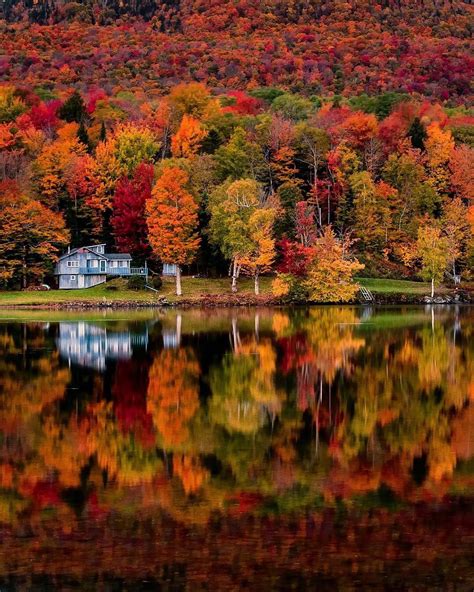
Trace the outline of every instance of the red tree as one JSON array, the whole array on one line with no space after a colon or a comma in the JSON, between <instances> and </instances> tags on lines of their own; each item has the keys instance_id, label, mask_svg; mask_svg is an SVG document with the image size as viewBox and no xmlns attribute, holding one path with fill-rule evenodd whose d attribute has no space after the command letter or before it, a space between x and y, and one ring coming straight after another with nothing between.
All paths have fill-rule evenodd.
<instances>
[{"instance_id":1,"label":"red tree","mask_svg":"<svg viewBox=\"0 0 474 592\"><path fill-rule=\"evenodd\" d=\"M278 245L281 253L281 261L277 271L281 273L286 273L297 276L302 277L306 276L310 262L314 253L313 247L306 246L299 242L291 241L287 239L283 239Z\"/></svg>"},{"instance_id":2,"label":"red tree","mask_svg":"<svg viewBox=\"0 0 474 592\"><path fill-rule=\"evenodd\" d=\"M145 215L145 202L151 195L153 179L153 165L142 163L135 170L132 179L124 177L117 184L113 201L113 213L111 221L117 247L128 252L137 257L148 257L151 253L147 235L148 231Z\"/></svg>"}]
</instances>

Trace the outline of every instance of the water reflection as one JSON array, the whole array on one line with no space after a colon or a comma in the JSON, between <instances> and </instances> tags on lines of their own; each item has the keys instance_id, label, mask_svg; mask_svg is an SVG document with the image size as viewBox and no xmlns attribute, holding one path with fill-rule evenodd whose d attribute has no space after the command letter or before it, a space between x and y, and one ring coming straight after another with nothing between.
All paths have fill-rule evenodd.
<instances>
[{"instance_id":1,"label":"water reflection","mask_svg":"<svg viewBox=\"0 0 474 592\"><path fill-rule=\"evenodd\" d=\"M415 504L473 497L474 321L472 309L395 309L382 311L334 307L293 310L156 312L144 320L0 323L0 522L14 531L28 529L49 528L69 536L85 524L97 524L111 516L127 520L161 513L186 526L211 524L217 514L228 519L249 514L264 516L318 516L343 504L348 508L383 508L389 504Z\"/></svg>"},{"instance_id":2,"label":"water reflection","mask_svg":"<svg viewBox=\"0 0 474 592\"><path fill-rule=\"evenodd\" d=\"M126 360L132 357L133 347L146 348L148 341L147 324L143 333L133 333L129 330L117 331L110 330L107 326L98 326L92 323L82 322L70 323L62 321L59 325L59 335L57 339L57 348L60 356L68 361L69 365L74 364L91 368L101 371L105 370L107 361L120 360Z\"/></svg>"}]
</instances>

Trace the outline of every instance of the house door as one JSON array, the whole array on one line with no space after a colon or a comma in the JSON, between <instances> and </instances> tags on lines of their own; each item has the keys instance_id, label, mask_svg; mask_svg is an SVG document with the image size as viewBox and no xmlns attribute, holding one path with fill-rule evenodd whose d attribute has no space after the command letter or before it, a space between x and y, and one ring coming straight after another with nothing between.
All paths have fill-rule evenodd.
<instances>
[{"instance_id":1,"label":"house door","mask_svg":"<svg viewBox=\"0 0 474 592\"><path fill-rule=\"evenodd\" d=\"M106 261L102 259L100 261L100 271L104 273L105 273L106 269Z\"/></svg>"}]
</instances>

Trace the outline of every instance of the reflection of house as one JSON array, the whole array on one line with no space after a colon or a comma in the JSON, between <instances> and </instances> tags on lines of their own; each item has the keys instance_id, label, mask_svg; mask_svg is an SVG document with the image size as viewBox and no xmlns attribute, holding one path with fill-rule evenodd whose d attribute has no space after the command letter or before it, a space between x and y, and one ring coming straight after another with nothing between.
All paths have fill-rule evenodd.
<instances>
[{"instance_id":1,"label":"reflection of house","mask_svg":"<svg viewBox=\"0 0 474 592\"><path fill-rule=\"evenodd\" d=\"M176 329L167 328L162 330L163 345L165 349L175 349L179 347L181 343L181 334L182 318L179 313L176 318Z\"/></svg>"},{"instance_id":2,"label":"reflection of house","mask_svg":"<svg viewBox=\"0 0 474 592\"><path fill-rule=\"evenodd\" d=\"M59 323L59 336L57 340L57 345L59 353L62 357L67 359L69 363L92 368L99 370L104 370L108 360L125 360L131 358L134 347L146 347L148 342L148 333L147 329L142 333L132 333L128 331L115 332L106 327L101 327L85 322Z\"/></svg>"},{"instance_id":3,"label":"reflection of house","mask_svg":"<svg viewBox=\"0 0 474 592\"><path fill-rule=\"evenodd\" d=\"M105 244L87 246L71 250L60 258L56 267L56 274L59 278L59 289L76 289L92 287L105 282L108 276L140 276L147 277L147 267L131 268L131 256L127 254L115 254L105 253Z\"/></svg>"}]
</instances>

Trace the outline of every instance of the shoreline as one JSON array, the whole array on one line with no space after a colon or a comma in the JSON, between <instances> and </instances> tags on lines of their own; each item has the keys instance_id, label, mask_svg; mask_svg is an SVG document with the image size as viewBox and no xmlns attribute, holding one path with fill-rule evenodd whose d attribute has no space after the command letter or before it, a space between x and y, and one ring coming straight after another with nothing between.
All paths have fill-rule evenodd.
<instances>
[{"instance_id":1,"label":"shoreline","mask_svg":"<svg viewBox=\"0 0 474 592\"><path fill-rule=\"evenodd\" d=\"M148 301L138 300L89 300L40 302L2 304L0 298L0 310L89 310L93 309L130 310L177 308L206 308L204 309L239 307L278 307L323 306L337 305L358 306L434 305L474 305L474 294L470 292L460 292L455 294L445 294L433 297L414 294L374 294L374 301L364 301L360 299L350 302L319 303L315 302L285 302L270 296L256 296L245 294L227 295L204 295L200 297L189 298L183 297L179 300L169 300L163 297Z\"/></svg>"}]
</instances>

